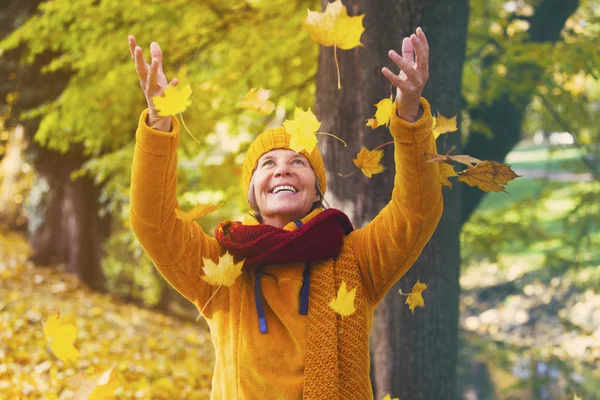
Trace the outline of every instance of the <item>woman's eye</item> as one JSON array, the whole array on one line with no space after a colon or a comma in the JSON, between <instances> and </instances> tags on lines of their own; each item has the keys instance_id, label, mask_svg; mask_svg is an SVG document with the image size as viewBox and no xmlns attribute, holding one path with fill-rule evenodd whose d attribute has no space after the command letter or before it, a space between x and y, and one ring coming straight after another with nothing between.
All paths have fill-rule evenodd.
<instances>
[{"instance_id":1,"label":"woman's eye","mask_svg":"<svg viewBox=\"0 0 600 400\"><path fill-rule=\"evenodd\" d=\"M269 160L265 161L262 165L264 166L270 164L268 163L273 163L273 162L272 160Z\"/></svg>"},{"instance_id":2,"label":"woman's eye","mask_svg":"<svg viewBox=\"0 0 600 400\"><path fill-rule=\"evenodd\" d=\"M291 162L293 163L299 163L300 165L304 165L304 162L300 159L296 159Z\"/></svg>"}]
</instances>

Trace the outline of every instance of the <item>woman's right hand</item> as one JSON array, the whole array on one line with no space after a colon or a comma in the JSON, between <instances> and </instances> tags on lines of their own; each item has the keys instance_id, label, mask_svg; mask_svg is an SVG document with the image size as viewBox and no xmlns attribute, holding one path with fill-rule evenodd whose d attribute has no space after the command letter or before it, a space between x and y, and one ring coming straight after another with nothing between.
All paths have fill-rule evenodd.
<instances>
[{"instance_id":1,"label":"woman's right hand","mask_svg":"<svg viewBox=\"0 0 600 400\"><path fill-rule=\"evenodd\" d=\"M179 82L175 77L169 84L162 68L162 52L157 42L152 42L150 46L151 60L151 64L147 63L144 57L142 48L136 45L136 38L130 34L128 38L131 57L134 61L136 70L138 74L139 81L147 101L149 111L148 118L150 126L157 126L157 128L164 125L165 129L159 129L169 131L170 129L171 116L163 117L159 116L156 108L153 103L152 99L154 96L163 95L165 89L169 86L177 86Z\"/></svg>"}]
</instances>

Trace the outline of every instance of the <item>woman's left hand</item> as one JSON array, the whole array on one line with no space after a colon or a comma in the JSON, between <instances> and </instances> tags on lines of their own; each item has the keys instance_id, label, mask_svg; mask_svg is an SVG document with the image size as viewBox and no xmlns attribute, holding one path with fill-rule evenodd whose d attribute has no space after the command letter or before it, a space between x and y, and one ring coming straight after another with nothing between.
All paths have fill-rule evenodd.
<instances>
[{"instance_id":1,"label":"woman's left hand","mask_svg":"<svg viewBox=\"0 0 600 400\"><path fill-rule=\"evenodd\" d=\"M421 95L429 76L428 69L429 48L425 34L419 26L414 34L409 37L403 39L402 48L402 57L392 49L388 53L389 56L401 70L400 74L396 75L386 67L382 68L382 73L397 87L396 106L400 117L410 122L416 121L419 115L420 101ZM416 63L414 59L413 48L416 54Z\"/></svg>"}]
</instances>

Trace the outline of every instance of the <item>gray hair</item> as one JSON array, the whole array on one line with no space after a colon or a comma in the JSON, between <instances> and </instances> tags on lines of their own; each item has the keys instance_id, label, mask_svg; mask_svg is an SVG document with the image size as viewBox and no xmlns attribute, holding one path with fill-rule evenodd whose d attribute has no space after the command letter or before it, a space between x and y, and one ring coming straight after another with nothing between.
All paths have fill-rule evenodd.
<instances>
[{"instance_id":1,"label":"gray hair","mask_svg":"<svg viewBox=\"0 0 600 400\"><path fill-rule=\"evenodd\" d=\"M248 192L247 196L249 204L253 211L251 214L254 217L261 223L263 222L261 214L257 204L254 191L254 187L255 173L253 173L250 183ZM326 209L330 207L329 206L325 199L318 181L318 179L315 179L315 187L319 200L314 202L309 212L317 208L322 208Z\"/></svg>"}]
</instances>

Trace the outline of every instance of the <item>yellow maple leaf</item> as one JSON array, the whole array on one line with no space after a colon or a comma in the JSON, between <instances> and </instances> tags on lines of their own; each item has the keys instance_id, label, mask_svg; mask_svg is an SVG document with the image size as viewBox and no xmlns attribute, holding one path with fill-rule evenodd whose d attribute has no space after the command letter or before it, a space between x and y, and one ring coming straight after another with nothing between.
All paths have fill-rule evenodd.
<instances>
[{"instance_id":1,"label":"yellow maple leaf","mask_svg":"<svg viewBox=\"0 0 600 400\"><path fill-rule=\"evenodd\" d=\"M337 0L327 4L325 12L317 12L308 10L308 14L303 27L309 32L311 40L322 45L334 47L334 54L338 75L338 89L341 88L336 50L338 48L346 50L362 45L360 38L365 29L362 24L363 19L365 14L352 17L348 16L346 7L342 4L341 0Z\"/></svg>"},{"instance_id":2,"label":"yellow maple leaf","mask_svg":"<svg viewBox=\"0 0 600 400\"><path fill-rule=\"evenodd\" d=\"M435 140L442 134L455 131L457 130L457 126L456 115L448 119L442 115L438 111L437 118L433 116L434 124L433 131Z\"/></svg>"},{"instance_id":3,"label":"yellow maple leaf","mask_svg":"<svg viewBox=\"0 0 600 400\"><path fill-rule=\"evenodd\" d=\"M71 387L78 391L73 396L73 400L102 400L110 398L114 398L114 391L119 387L121 382L119 380L116 371L113 372L115 365L103 372L99 366L95 365L94 366L95 371L87 375L80 373L66 379Z\"/></svg>"},{"instance_id":4,"label":"yellow maple leaf","mask_svg":"<svg viewBox=\"0 0 600 400\"><path fill-rule=\"evenodd\" d=\"M205 275L201 276L202 279L212 285L223 285L228 287L232 286L237 278L242 272L242 268L244 260L234 263L233 256L227 252L225 254L219 257L218 264L214 263L210 258L203 258Z\"/></svg>"},{"instance_id":5,"label":"yellow maple leaf","mask_svg":"<svg viewBox=\"0 0 600 400\"><path fill-rule=\"evenodd\" d=\"M383 156L383 150L374 150L370 151L366 148L364 146L358 154L357 153L357 158L353 159L354 164L368 177L371 178L373 174L377 174L382 172L384 168L380 163L381 159Z\"/></svg>"},{"instance_id":6,"label":"yellow maple leaf","mask_svg":"<svg viewBox=\"0 0 600 400\"><path fill-rule=\"evenodd\" d=\"M241 103L241 107L250 110L255 111L261 114L266 115L270 114L275 108L275 104L268 100L270 94L269 90L252 88L246 95L244 99Z\"/></svg>"},{"instance_id":7,"label":"yellow maple leaf","mask_svg":"<svg viewBox=\"0 0 600 400\"><path fill-rule=\"evenodd\" d=\"M405 304L409 304L409 307L413 314L416 307L420 306L424 308L424 300L422 296L422 292L427 289L427 285L424 283L420 283L418 279L411 292L408 296Z\"/></svg>"},{"instance_id":8,"label":"yellow maple leaf","mask_svg":"<svg viewBox=\"0 0 600 400\"><path fill-rule=\"evenodd\" d=\"M290 145L291 149L299 153L304 150L311 154L318 141L316 134L321 124L309 108L307 112L300 108L296 107L294 113L294 120L286 120L282 123L285 129L291 136Z\"/></svg>"},{"instance_id":9,"label":"yellow maple leaf","mask_svg":"<svg viewBox=\"0 0 600 400\"><path fill-rule=\"evenodd\" d=\"M574 394L573 400L583 400L576 394Z\"/></svg>"},{"instance_id":10,"label":"yellow maple leaf","mask_svg":"<svg viewBox=\"0 0 600 400\"><path fill-rule=\"evenodd\" d=\"M192 221L212 213L221 207L224 203L214 205L208 204L198 204L192 209L186 212L182 211L181 209L177 208L175 210L176 217L183 220Z\"/></svg>"},{"instance_id":11,"label":"yellow maple leaf","mask_svg":"<svg viewBox=\"0 0 600 400\"><path fill-rule=\"evenodd\" d=\"M152 100L156 108L159 112L159 116L168 116L183 113L191 103L190 97L192 92L191 86L188 84L181 88L174 86L168 86L165 90L163 96L154 96Z\"/></svg>"},{"instance_id":12,"label":"yellow maple leaf","mask_svg":"<svg viewBox=\"0 0 600 400\"><path fill-rule=\"evenodd\" d=\"M369 126L373 129L383 125L388 126L390 122L391 117L393 110L393 102L392 98L385 98L378 102L375 106L377 110L375 113L375 117L367 120L366 126Z\"/></svg>"},{"instance_id":13,"label":"yellow maple leaf","mask_svg":"<svg viewBox=\"0 0 600 400\"><path fill-rule=\"evenodd\" d=\"M399 400L399 398L394 398L392 399L390 394L388 394L381 400Z\"/></svg>"},{"instance_id":14,"label":"yellow maple leaf","mask_svg":"<svg viewBox=\"0 0 600 400\"><path fill-rule=\"evenodd\" d=\"M440 176L442 185L452 188L452 185L448 178L454 176L458 176L453 166L444 162L443 162L439 164L440 166Z\"/></svg>"},{"instance_id":15,"label":"yellow maple leaf","mask_svg":"<svg viewBox=\"0 0 600 400\"><path fill-rule=\"evenodd\" d=\"M77 335L77 327L72 324L64 324L59 320L60 316L60 313L48 317L46 323L42 322L44 334L47 340L51 350L56 357L65 362L69 360L75 361L80 357L80 352L74 347L73 342Z\"/></svg>"},{"instance_id":16,"label":"yellow maple leaf","mask_svg":"<svg viewBox=\"0 0 600 400\"><path fill-rule=\"evenodd\" d=\"M330 301L329 305L335 312L339 314L343 317L348 316L355 312L354 302L356 293L356 287L350 291L347 290L345 281L342 281L341 285L337 293L337 297Z\"/></svg>"}]
</instances>

